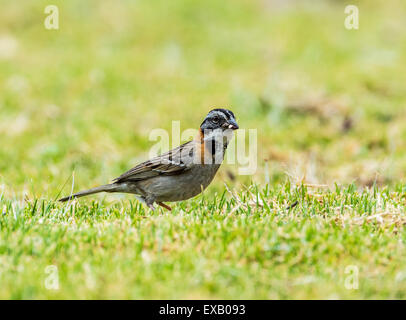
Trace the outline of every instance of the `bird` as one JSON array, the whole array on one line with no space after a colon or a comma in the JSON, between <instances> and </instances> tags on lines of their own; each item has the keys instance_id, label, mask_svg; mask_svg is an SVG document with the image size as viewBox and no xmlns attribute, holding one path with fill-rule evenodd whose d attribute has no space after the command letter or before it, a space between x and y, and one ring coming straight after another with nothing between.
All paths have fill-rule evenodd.
<instances>
[{"instance_id":1,"label":"bird","mask_svg":"<svg viewBox=\"0 0 406 320\"><path fill-rule=\"evenodd\" d=\"M239 129L233 112L224 108L216 108L208 112L201 125L195 138L167 152L139 164L121 175L110 183L75 193L58 200L64 202L72 199L102 192L111 193L125 193L134 194L138 200L147 205L151 210L155 210L154 203L168 210L173 210L165 202L175 202L189 199L203 192L213 180L224 158L224 154L233 135L233 131Z\"/></svg>"}]
</instances>

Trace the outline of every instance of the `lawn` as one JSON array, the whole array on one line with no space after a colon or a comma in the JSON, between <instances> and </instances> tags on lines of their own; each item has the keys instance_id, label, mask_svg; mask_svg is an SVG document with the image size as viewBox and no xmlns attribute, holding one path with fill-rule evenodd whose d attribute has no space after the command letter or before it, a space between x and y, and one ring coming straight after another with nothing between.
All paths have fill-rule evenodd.
<instances>
[{"instance_id":1,"label":"lawn","mask_svg":"<svg viewBox=\"0 0 406 320\"><path fill-rule=\"evenodd\" d=\"M0 299L171 298L348 299L357 298L406 298L406 125L406 3L400 0L351 2L359 7L359 30L347 30L344 26L346 1L243 0L224 2L214 0L132 1L52 1L59 9L59 30L47 30L44 25L46 1L31 0L20 3L0 0L0 269ZM257 129L257 169L253 175L239 175L239 164L224 164L211 186L199 197L172 205L172 213L161 209L152 212L129 195L97 195L64 204L55 201L61 195L106 183L149 156L151 130L161 128L171 132L172 120L180 120L181 129L197 128L208 110L222 105L234 111L241 129Z\"/></svg>"}]
</instances>

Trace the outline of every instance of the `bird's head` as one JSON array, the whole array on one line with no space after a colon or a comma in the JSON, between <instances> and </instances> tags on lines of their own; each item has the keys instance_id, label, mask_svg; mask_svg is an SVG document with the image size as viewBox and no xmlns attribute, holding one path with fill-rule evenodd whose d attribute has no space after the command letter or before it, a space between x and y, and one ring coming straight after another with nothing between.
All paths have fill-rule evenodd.
<instances>
[{"instance_id":1,"label":"bird's head","mask_svg":"<svg viewBox=\"0 0 406 320\"><path fill-rule=\"evenodd\" d=\"M235 117L232 111L226 109L218 108L210 111L205 118L200 127L201 131L209 130L213 130L220 129L224 131L227 130L235 130L239 128L238 124L236 122Z\"/></svg>"},{"instance_id":2,"label":"bird's head","mask_svg":"<svg viewBox=\"0 0 406 320\"><path fill-rule=\"evenodd\" d=\"M239 127L235 119L233 112L229 110L221 108L217 108L210 111L205 118L200 127L199 137L204 146L206 151L210 151L205 154L205 158L208 154L210 159L214 158L216 164L221 164L224 157L224 153L229 143L233 136L233 131L238 129ZM207 163L205 160L203 163Z\"/></svg>"}]
</instances>

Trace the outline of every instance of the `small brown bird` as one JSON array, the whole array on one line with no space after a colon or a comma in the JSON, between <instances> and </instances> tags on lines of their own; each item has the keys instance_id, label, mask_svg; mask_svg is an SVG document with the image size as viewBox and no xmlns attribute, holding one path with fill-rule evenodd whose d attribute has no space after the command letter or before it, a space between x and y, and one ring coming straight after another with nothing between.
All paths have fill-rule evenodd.
<instances>
[{"instance_id":1,"label":"small brown bird","mask_svg":"<svg viewBox=\"0 0 406 320\"><path fill-rule=\"evenodd\" d=\"M211 183L223 160L225 151L229 142L233 135L232 131L238 129L234 114L229 109L213 109L207 115L200 127L198 136L193 140L179 146L159 156L155 157L136 166L115 179L112 183L79 192L61 199L63 202L71 199L101 192L116 193L128 193L135 194L140 201L146 203L148 207L154 210L154 202L170 211L172 209L163 202L172 202L186 200L199 194Z\"/></svg>"}]
</instances>

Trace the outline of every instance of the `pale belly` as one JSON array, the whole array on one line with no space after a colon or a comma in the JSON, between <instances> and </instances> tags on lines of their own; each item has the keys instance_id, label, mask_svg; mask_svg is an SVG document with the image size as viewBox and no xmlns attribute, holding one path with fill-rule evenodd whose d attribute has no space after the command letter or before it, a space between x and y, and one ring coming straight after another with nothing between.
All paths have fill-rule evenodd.
<instances>
[{"instance_id":1,"label":"pale belly","mask_svg":"<svg viewBox=\"0 0 406 320\"><path fill-rule=\"evenodd\" d=\"M140 189L144 191L145 195L152 196L157 202L161 202L170 201L168 202L186 200L195 196L202 192L212 181L220 165L213 165L197 166L179 175L167 176L159 176L143 181L137 183Z\"/></svg>"}]
</instances>

